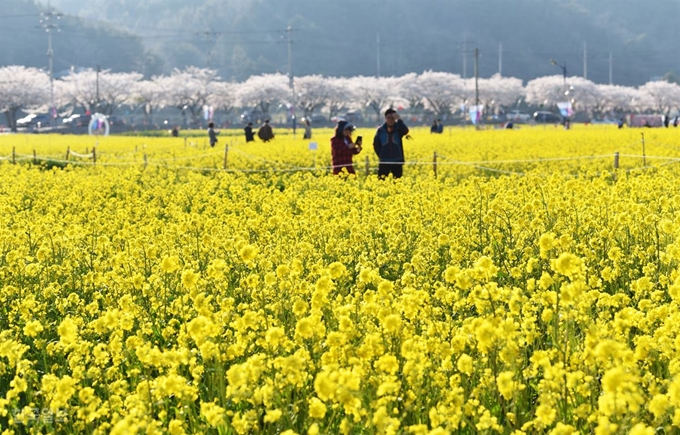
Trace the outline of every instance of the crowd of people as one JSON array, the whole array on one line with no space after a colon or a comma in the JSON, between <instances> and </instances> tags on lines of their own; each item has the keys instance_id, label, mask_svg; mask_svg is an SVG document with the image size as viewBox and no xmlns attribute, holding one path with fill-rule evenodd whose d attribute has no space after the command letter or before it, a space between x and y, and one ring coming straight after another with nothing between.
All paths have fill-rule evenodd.
<instances>
[{"instance_id":1,"label":"crowd of people","mask_svg":"<svg viewBox=\"0 0 680 435\"><path fill-rule=\"evenodd\" d=\"M373 149L379 159L378 174L380 178L387 178L390 174L395 178L400 178L403 174L403 166L405 162L403 144L404 138L410 138L408 129L396 110L390 108L384 112L384 123L377 128L373 141ZM342 120L337 123L334 136L330 140L332 159L332 173L336 175L343 173L355 174L353 162L353 157L362 151L363 140L362 136L352 137L355 127L352 123ZM271 141L276 137L270 122L267 118L257 131L257 137L265 143ZM210 122L208 126L208 136L211 148L216 146L218 140L219 131L215 130L214 122ZM253 123L249 122L244 128L245 142L255 142L255 133ZM311 139L312 133L310 121L306 120L305 127L304 139ZM443 129L439 120L433 124L432 133L441 133Z\"/></svg>"}]
</instances>

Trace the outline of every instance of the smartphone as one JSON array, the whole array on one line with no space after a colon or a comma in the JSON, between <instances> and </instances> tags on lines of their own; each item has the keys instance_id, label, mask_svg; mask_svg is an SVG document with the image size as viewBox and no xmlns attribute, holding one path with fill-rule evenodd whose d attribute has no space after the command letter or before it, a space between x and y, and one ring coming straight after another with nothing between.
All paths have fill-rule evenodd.
<instances>
[{"instance_id":1,"label":"smartphone","mask_svg":"<svg viewBox=\"0 0 680 435\"><path fill-rule=\"evenodd\" d=\"M356 144L361 145L362 143L362 138L363 140L362 136L357 136L356 140Z\"/></svg>"}]
</instances>

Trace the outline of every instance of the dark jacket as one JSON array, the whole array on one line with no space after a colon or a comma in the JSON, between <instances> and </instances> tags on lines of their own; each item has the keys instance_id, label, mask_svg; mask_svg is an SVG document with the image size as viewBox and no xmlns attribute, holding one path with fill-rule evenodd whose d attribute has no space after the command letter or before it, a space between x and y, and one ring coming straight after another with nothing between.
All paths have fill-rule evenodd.
<instances>
[{"instance_id":1,"label":"dark jacket","mask_svg":"<svg viewBox=\"0 0 680 435\"><path fill-rule=\"evenodd\" d=\"M407 135L409 131L408 127L404 123L400 118L394 125L392 132L389 132L386 123L379 127L376 132L373 143L374 149L381 162L393 162L404 163L403 141L403 137Z\"/></svg>"},{"instance_id":2,"label":"dark jacket","mask_svg":"<svg viewBox=\"0 0 680 435\"><path fill-rule=\"evenodd\" d=\"M246 142L254 141L254 135L253 128L250 126L246 126L244 129Z\"/></svg>"},{"instance_id":3,"label":"dark jacket","mask_svg":"<svg viewBox=\"0 0 680 435\"><path fill-rule=\"evenodd\" d=\"M266 142L274 138L274 135L273 130L270 124L266 123L260 127L258 131L258 137L265 142Z\"/></svg>"},{"instance_id":4,"label":"dark jacket","mask_svg":"<svg viewBox=\"0 0 680 435\"><path fill-rule=\"evenodd\" d=\"M214 147L218 140L217 138L217 134L219 134L212 128L210 128L208 129L208 133L210 144L213 148Z\"/></svg>"}]
</instances>

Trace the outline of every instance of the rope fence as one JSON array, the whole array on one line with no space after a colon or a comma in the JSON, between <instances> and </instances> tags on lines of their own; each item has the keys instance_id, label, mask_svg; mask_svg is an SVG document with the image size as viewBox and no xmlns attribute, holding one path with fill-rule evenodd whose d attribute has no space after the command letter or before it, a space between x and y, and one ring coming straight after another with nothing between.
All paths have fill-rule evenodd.
<instances>
[{"instance_id":1,"label":"rope fence","mask_svg":"<svg viewBox=\"0 0 680 435\"><path fill-rule=\"evenodd\" d=\"M39 156L34 149L33 155L17 154L14 146L10 155L0 156L0 161L7 161L15 164L20 161L47 162L68 165L123 167L128 166L161 167L172 169L208 172L255 173L279 173L331 171L334 166L322 165L304 166L292 165L252 155L227 144L223 150L189 156L156 158L151 161L145 152L141 156L143 160L127 161L114 161L131 155L139 156L138 151L124 154L108 154L98 153L96 148L86 149L85 153L79 153L67 148L65 155L60 156L46 155ZM517 159L466 161L460 160L435 152L431 161L414 160L401 163L381 163L385 164L403 164L409 166L431 166L435 179L438 175L439 169L445 167L462 166L499 174L525 176L525 172L494 167L498 165L527 164L536 164L566 161L614 159L611 172L614 182L619 171L621 158L632 159L642 159L644 165L633 168L628 168L625 172L630 172L667 166L680 162L680 157L645 155L644 136L641 156L637 154L620 153L584 156ZM230 150L250 161L268 167L260 169L228 168L228 155ZM223 157L222 167L189 166L180 164L176 165L168 164L180 161L190 161L211 157ZM371 172L371 163L366 155L364 172L367 177ZM666 161L655 166L648 165L647 160ZM358 171L360 165L356 161L354 165ZM630 145L621 149L630 150ZM101 161L101 157L105 157L107 161Z\"/></svg>"}]
</instances>

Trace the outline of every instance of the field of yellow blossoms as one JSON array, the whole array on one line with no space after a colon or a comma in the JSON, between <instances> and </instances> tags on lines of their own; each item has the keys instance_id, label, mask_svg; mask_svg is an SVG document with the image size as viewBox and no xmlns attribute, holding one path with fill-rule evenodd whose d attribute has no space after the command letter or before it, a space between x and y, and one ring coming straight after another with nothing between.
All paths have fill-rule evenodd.
<instances>
[{"instance_id":1,"label":"field of yellow blossoms","mask_svg":"<svg viewBox=\"0 0 680 435\"><path fill-rule=\"evenodd\" d=\"M283 130L272 144L244 144L240 135L222 132L217 148L207 147L204 139L38 135L0 136L0 373L0 433L123 434L537 434L671 434L680 430L680 130L672 129L621 130L590 126L568 130L538 127L509 131L454 130L435 136L416 128L406 146L407 165L402 180L377 180L371 144L355 159L358 177L328 176L330 130L314 130L318 151ZM612 169L618 151L619 170ZM371 130L357 132L371 139Z\"/></svg>"}]
</instances>

